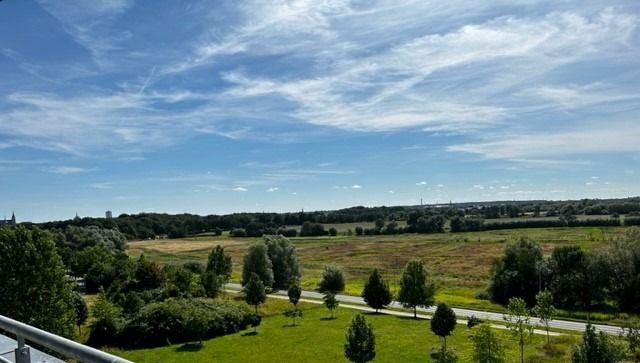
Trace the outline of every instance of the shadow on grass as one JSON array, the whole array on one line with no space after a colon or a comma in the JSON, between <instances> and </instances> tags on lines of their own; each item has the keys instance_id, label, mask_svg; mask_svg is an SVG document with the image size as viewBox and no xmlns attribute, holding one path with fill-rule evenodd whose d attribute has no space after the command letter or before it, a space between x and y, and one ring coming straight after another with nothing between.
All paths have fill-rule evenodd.
<instances>
[{"instance_id":1,"label":"shadow on grass","mask_svg":"<svg viewBox=\"0 0 640 363\"><path fill-rule=\"evenodd\" d=\"M335 317L321 317L320 319L321 321L334 320L337 318Z\"/></svg>"},{"instance_id":2,"label":"shadow on grass","mask_svg":"<svg viewBox=\"0 0 640 363\"><path fill-rule=\"evenodd\" d=\"M240 335L244 337L250 336L254 336L258 335L258 332L254 331L247 331L249 332L245 332Z\"/></svg>"},{"instance_id":3,"label":"shadow on grass","mask_svg":"<svg viewBox=\"0 0 640 363\"><path fill-rule=\"evenodd\" d=\"M420 318L416 318L412 316L395 316L399 319L406 320L424 320Z\"/></svg>"},{"instance_id":4,"label":"shadow on grass","mask_svg":"<svg viewBox=\"0 0 640 363\"><path fill-rule=\"evenodd\" d=\"M175 352L195 352L200 351L203 347L203 345L196 343L187 343L175 348Z\"/></svg>"}]
</instances>

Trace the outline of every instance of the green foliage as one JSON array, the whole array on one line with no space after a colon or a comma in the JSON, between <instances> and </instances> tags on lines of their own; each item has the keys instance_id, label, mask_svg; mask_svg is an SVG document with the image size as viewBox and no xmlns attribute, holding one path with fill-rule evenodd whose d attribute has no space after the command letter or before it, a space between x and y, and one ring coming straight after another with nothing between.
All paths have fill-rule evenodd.
<instances>
[{"instance_id":1,"label":"green foliage","mask_svg":"<svg viewBox=\"0 0 640 363\"><path fill-rule=\"evenodd\" d=\"M111 337L108 343L126 347L149 347L205 339L233 333L246 328L250 323L250 318L253 314L247 306L225 301L198 298L196 299L169 299L163 302L153 303L144 307L116 334Z\"/></svg>"},{"instance_id":2,"label":"green foliage","mask_svg":"<svg viewBox=\"0 0 640 363\"><path fill-rule=\"evenodd\" d=\"M345 357L352 362L363 363L371 361L375 358L376 354L375 343L375 336L372 325L368 324L364 316L360 314L356 314L353 318L346 334L344 348Z\"/></svg>"},{"instance_id":3,"label":"green foliage","mask_svg":"<svg viewBox=\"0 0 640 363\"><path fill-rule=\"evenodd\" d=\"M221 278L220 280L213 270L203 272L200 276L200 280L206 296L211 298L215 298L223 287L224 286L220 286Z\"/></svg>"},{"instance_id":4,"label":"green foliage","mask_svg":"<svg viewBox=\"0 0 640 363\"><path fill-rule=\"evenodd\" d=\"M339 305L339 301L336 299L335 294L328 292L327 291L323 297L323 300L324 304L330 312L330 317L334 319L334 313L336 309L337 309Z\"/></svg>"},{"instance_id":5,"label":"green foliage","mask_svg":"<svg viewBox=\"0 0 640 363\"><path fill-rule=\"evenodd\" d=\"M457 356L453 351L447 349L443 346L438 350L436 351L431 354L432 361L435 363L454 363L458 361L458 357Z\"/></svg>"},{"instance_id":6,"label":"green foliage","mask_svg":"<svg viewBox=\"0 0 640 363\"><path fill-rule=\"evenodd\" d=\"M332 227L330 228L329 228L328 232L330 236L337 236L337 229L333 227Z\"/></svg>"},{"instance_id":7,"label":"green foliage","mask_svg":"<svg viewBox=\"0 0 640 363\"><path fill-rule=\"evenodd\" d=\"M564 307L579 307L589 309L590 307L603 301L605 297L605 290L608 284L607 277L609 272L605 271L608 268L603 260L603 256L595 253L586 253L577 246L564 246L554 249L551 259L551 269L552 277L550 285L550 289L558 305Z\"/></svg>"},{"instance_id":8,"label":"green foliage","mask_svg":"<svg viewBox=\"0 0 640 363\"><path fill-rule=\"evenodd\" d=\"M640 362L640 321L635 320L627 322L623 328L624 334L624 338L628 345L630 358L635 362Z\"/></svg>"},{"instance_id":9,"label":"green foliage","mask_svg":"<svg viewBox=\"0 0 640 363\"><path fill-rule=\"evenodd\" d=\"M443 342L442 351L445 352L447 351L446 339L452 333L455 328L456 324L456 316L454 312L448 305L444 303L440 303L437 307L435 312L430 322L430 328L432 332L442 338Z\"/></svg>"},{"instance_id":10,"label":"green foliage","mask_svg":"<svg viewBox=\"0 0 640 363\"><path fill-rule=\"evenodd\" d=\"M87 343L92 346L99 347L112 342L117 334L122 324L122 310L108 299L102 290L98 295L98 296L91 310L93 319L93 321L90 326L90 335Z\"/></svg>"},{"instance_id":11,"label":"green foliage","mask_svg":"<svg viewBox=\"0 0 640 363\"><path fill-rule=\"evenodd\" d=\"M0 228L0 277L0 314L37 327L62 336L71 337L73 333L76 317L72 292L68 282L62 262L56 251L55 244L51 235L36 228L31 230L21 227L13 228Z\"/></svg>"},{"instance_id":12,"label":"green foliage","mask_svg":"<svg viewBox=\"0 0 640 363\"><path fill-rule=\"evenodd\" d=\"M543 260L542 248L534 241L527 238L521 238L516 242L511 244L506 248L503 256L498 260L496 260L492 269L492 279L489 286L489 292L492 300L499 303L505 303L512 297L519 297L525 300L528 304L533 305L535 301L535 296L539 287L539 271L540 265Z\"/></svg>"},{"instance_id":13,"label":"green foliage","mask_svg":"<svg viewBox=\"0 0 640 363\"><path fill-rule=\"evenodd\" d=\"M345 286L345 277L343 272L338 268L334 266L325 266L322 274L322 278L319 284L318 288L319 292L337 294L344 290Z\"/></svg>"},{"instance_id":14,"label":"green foliage","mask_svg":"<svg viewBox=\"0 0 640 363\"><path fill-rule=\"evenodd\" d=\"M530 312L524 300L520 298L511 298L507 306L507 314L504 319L505 319L507 327L511 332L515 336L518 338L521 354L521 363L524 363L524 347L526 339L533 334L533 326L530 321Z\"/></svg>"},{"instance_id":15,"label":"green foliage","mask_svg":"<svg viewBox=\"0 0 640 363\"><path fill-rule=\"evenodd\" d=\"M264 235L263 240L267 248L267 254L272 264L273 276L273 289L287 289L291 283L297 280L301 275L298 263L296 249L289 239L281 235Z\"/></svg>"},{"instance_id":16,"label":"green foliage","mask_svg":"<svg viewBox=\"0 0 640 363\"><path fill-rule=\"evenodd\" d=\"M540 320L546 331L547 337L547 345L550 346L549 328L549 324L556 312L556 311L553 305L553 296L548 290L544 290L536 295L536 304L533 310L534 315L536 315Z\"/></svg>"},{"instance_id":17,"label":"green foliage","mask_svg":"<svg viewBox=\"0 0 640 363\"><path fill-rule=\"evenodd\" d=\"M142 253L136 262L135 273L136 284L138 288L143 290L150 289L154 289L159 287L165 282L166 278L162 270L158 264L152 261L148 261Z\"/></svg>"},{"instance_id":18,"label":"green foliage","mask_svg":"<svg viewBox=\"0 0 640 363\"><path fill-rule=\"evenodd\" d=\"M474 329L475 332L471 339L473 343L473 356L474 362L481 363L505 363L505 355L504 348L496 335L493 331L489 323L483 323Z\"/></svg>"},{"instance_id":19,"label":"green foliage","mask_svg":"<svg viewBox=\"0 0 640 363\"><path fill-rule=\"evenodd\" d=\"M254 332L257 332L257 327L261 324L262 320L262 316L258 313L256 312L249 314L249 315L247 319L248 324L252 327L254 328Z\"/></svg>"},{"instance_id":20,"label":"green foliage","mask_svg":"<svg viewBox=\"0 0 640 363\"><path fill-rule=\"evenodd\" d=\"M207 261L206 271L213 271L220 280L221 285L228 283L232 272L232 262L231 257L225 252L223 246L218 245L213 249L212 249L208 257L208 263Z\"/></svg>"},{"instance_id":21,"label":"green foliage","mask_svg":"<svg viewBox=\"0 0 640 363\"><path fill-rule=\"evenodd\" d=\"M92 267L98 264L112 264L114 259L112 252L102 245L94 246L88 247L82 250L72 250L77 252L73 253L69 263L69 268L71 269L71 273L76 276L85 276Z\"/></svg>"},{"instance_id":22,"label":"green foliage","mask_svg":"<svg viewBox=\"0 0 640 363\"><path fill-rule=\"evenodd\" d=\"M169 269L168 278L170 284L172 289L172 293L170 295L174 297L190 297L199 295L198 286L195 279L195 275L190 271L181 266L176 266Z\"/></svg>"},{"instance_id":23,"label":"green foliage","mask_svg":"<svg viewBox=\"0 0 640 363\"><path fill-rule=\"evenodd\" d=\"M300 299L302 291L298 283L294 283L292 284L291 284L287 292L288 298L289 296L289 301L296 307Z\"/></svg>"},{"instance_id":24,"label":"green foliage","mask_svg":"<svg viewBox=\"0 0 640 363\"><path fill-rule=\"evenodd\" d=\"M620 308L626 311L638 313L640 309L640 227L632 227L628 229L623 237L616 240L611 245L606 256L606 264L610 270L610 278L607 285L612 297Z\"/></svg>"},{"instance_id":25,"label":"green foliage","mask_svg":"<svg viewBox=\"0 0 640 363\"><path fill-rule=\"evenodd\" d=\"M303 311L295 306L291 309L288 309L284 311L283 315L287 317L292 319L292 326L296 326L296 318L302 318L303 316Z\"/></svg>"},{"instance_id":26,"label":"green foliage","mask_svg":"<svg viewBox=\"0 0 640 363\"><path fill-rule=\"evenodd\" d=\"M323 225L319 223L312 223L308 221L307 221L302 224L300 232L300 236L302 237L317 236L324 236L328 234L329 233L325 230Z\"/></svg>"},{"instance_id":27,"label":"green foliage","mask_svg":"<svg viewBox=\"0 0 640 363\"><path fill-rule=\"evenodd\" d=\"M397 298L405 307L413 309L414 317L417 317L417 306L427 307L433 305L435 292L436 288L434 283L428 278L428 274L422 261L416 260L411 260L405 267L400 282L400 290Z\"/></svg>"},{"instance_id":28,"label":"green foliage","mask_svg":"<svg viewBox=\"0 0 640 363\"><path fill-rule=\"evenodd\" d=\"M242 275L242 285L246 285L251 277L253 273L257 274L262 282L266 287L271 288L273 284L273 276L272 261L269 259L267 246L262 242L257 242L249 247L247 254L244 257Z\"/></svg>"},{"instance_id":29,"label":"green foliage","mask_svg":"<svg viewBox=\"0 0 640 363\"><path fill-rule=\"evenodd\" d=\"M252 273L250 278L246 285L244 286L243 291L245 297L245 301L250 305L255 306L256 313L257 313L259 305L265 302L266 298L266 294L265 287L259 276L255 273Z\"/></svg>"},{"instance_id":30,"label":"green foliage","mask_svg":"<svg viewBox=\"0 0 640 363\"><path fill-rule=\"evenodd\" d=\"M622 351L612 342L611 338L606 335L602 332L596 333L595 329L592 325L588 324L585 331L582 342L574 348L571 359L571 363L616 363L621 361L622 357Z\"/></svg>"},{"instance_id":31,"label":"green foliage","mask_svg":"<svg viewBox=\"0 0 640 363\"><path fill-rule=\"evenodd\" d=\"M446 221L445 218L440 215L434 215L436 216L431 216L427 218L423 217L419 217L415 226L415 231L418 233L439 233L443 232L443 229Z\"/></svg>"},{"instance_id":32,"label":"green foliage","mask_svg":"<svg viewBox=\"0 0 640 363\"><path fill-rule=\"evenodd\" d=\"M79 293L75 292L73 294L73 302L75 313L75 324L78 326L79 334L81 333L80 330L81 326L87 321L89 311L86 303L82 296Z\"/></svg>"},{"instance_id":33,"label":"green foliage","mask_svg":"<svg viewBox=\"0 0 640 363\"><path fill-rule=\"evenodd\" d=\"M68 226L65 230L64 236L66 240L66 244L75 250L81 250L88 247L99 246L104 246L108 251L114 251L124 252L127 246L127 241L124 235L115 229L103 228L96 226L78 227L80 226Z\"/></svg>"},{"instance_id":34,"label":"green foliage","mask_svg":"<svg viewBox=\"0 0 640 363\"><path fill-rule=\"evenodd\" d=\"M374 269L369 277L368 281L365 284L362 294L364 301L378 312L378 310L383 308L391 302L392 298L388 283L384 280L377 269Z\"/></svg>"}]
</instances>

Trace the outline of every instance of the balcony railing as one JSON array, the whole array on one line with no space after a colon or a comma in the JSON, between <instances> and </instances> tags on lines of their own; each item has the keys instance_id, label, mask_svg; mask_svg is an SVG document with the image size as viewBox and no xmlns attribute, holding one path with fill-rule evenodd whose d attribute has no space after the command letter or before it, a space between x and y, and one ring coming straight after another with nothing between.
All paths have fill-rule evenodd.
<instances>
[{"instance_id":1,"label":"balcony railing","mask_svg":"<svg viewBox=\"0 0 640 363\"><path fill-rule=\"evenodd\" d=\"M127 360L87 346L20 322L0 315L0 329L10 333L16 336L17 346L14 351L16 363L31 363L30 352L30 348L26 343L26 341L32 342L56 352L68 358L72 358L80 362L87 363L133 363ZM6 362L5 358L0 357L0 362Z\"/></svg>"}]
</instances>

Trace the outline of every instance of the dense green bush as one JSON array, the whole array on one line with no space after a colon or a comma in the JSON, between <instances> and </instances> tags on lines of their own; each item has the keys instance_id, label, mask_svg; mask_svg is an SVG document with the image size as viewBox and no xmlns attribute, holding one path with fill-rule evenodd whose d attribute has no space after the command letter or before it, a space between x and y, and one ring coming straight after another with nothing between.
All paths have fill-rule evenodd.
<instances>
[{"instance_id":1,"label":"dense green bush","mask_svg":"<svg viewBox=\"0 0 640 363\"><path fill-rule=\"evenodd\" d=\"M246 328L250 322L251 311L248 306L230 302L198 298L200 299L170 299L163 302L151 304L143 308L129 321L125 325L116 338L115 344L126 347L151 347L210 338L236 332ZM196 318L200 319L204 325L204 329L198 324L189 323Z\"/></svg>"}]
</instances>

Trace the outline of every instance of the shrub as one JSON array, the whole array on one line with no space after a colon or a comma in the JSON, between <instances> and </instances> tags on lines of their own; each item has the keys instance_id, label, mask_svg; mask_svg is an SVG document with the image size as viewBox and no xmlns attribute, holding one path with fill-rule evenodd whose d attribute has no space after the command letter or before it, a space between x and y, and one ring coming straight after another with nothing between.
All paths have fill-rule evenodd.
<instances>
[{"instance_id":1,"label":"shrub","mask_svg":"<svg viewBox=\"0 0 640 363\"><path fill-rule=\"evenodd\" d=\"M217 301L197 298L199 299L170 299L160 303L151 304L146 306L128 322L118 334L116 343L125 347L151 347L210 338L236 332L246 328L250 322L251 312L248 306L225 301ZM189 324L195 314L203 318L203 324Z\"/></svg>"}]
</instances>

